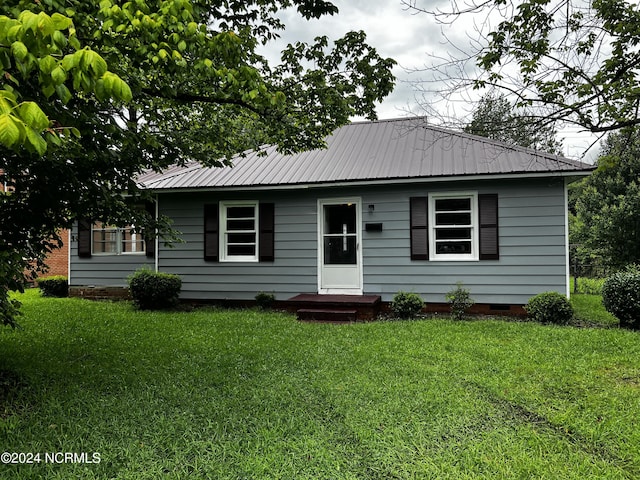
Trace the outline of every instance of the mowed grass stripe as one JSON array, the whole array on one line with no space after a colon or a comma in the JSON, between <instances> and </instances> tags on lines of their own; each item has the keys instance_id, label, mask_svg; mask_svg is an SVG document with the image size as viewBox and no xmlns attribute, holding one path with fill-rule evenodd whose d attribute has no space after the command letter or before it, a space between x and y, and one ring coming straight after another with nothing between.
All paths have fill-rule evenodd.
<instances>
[{"instance_id":1,"label":"mowed grass stripe","mask_svg":"<svg viewBox=\"0 0 640 480\"><path fill-rule=\"evenodd\" d=\"M34 291L24 295L23 331L0 330L0 369L7 380L1 391L0 439L6 451L100 451L100 464L0 465L1 478L479 478L637 478L640 462L638 383L638 334L614 329L581 329L491 320L455 322L444 320L337 325L299 323L289 315L256 311L135 312L127 303L95 303L74 299L40 299Z\"/></svg>"}]
</instances>

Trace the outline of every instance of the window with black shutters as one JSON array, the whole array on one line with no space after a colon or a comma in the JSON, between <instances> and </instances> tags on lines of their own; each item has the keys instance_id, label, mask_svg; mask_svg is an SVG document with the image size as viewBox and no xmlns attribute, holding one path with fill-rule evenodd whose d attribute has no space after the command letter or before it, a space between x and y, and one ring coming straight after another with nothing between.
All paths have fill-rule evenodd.
<instances>
[{"instance_id":1,"label":"window with black shutters","mask_svg":"<svg viewBox=\"0 0 640 480\"><path fill-rule=\"evenodd\" d=\"M451 261L499 260L498 194L479 194L475 192L439 192L420 197L411 197L410 202L410 240L412 260Z\"/></svg>"}]
</instances>

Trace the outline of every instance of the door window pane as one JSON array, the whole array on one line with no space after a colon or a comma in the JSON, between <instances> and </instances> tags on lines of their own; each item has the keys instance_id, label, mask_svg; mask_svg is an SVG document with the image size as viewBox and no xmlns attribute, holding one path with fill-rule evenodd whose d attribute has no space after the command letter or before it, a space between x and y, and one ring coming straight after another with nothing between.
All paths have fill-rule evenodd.
<instances>
[{"instance_id":1,"label":"door window pane","mask_svg":"<svg viewBox=\"0 0 640 480\"><path fill-rule=\"evenodd\" d=\"M324 243L324 261L325 265L355 265L357 260L357 244L355 236L325 236Z\"/></svg>"},{"instance_id":2,"label":"door window pane","mask_svg":"<svg viewBox=\"0 0 640 480\"><path fill-rule=\"evenodd\" d=\"M341 204L339 205L325 205L324 208L325 234L341 234L345 233L354 234L356 233L356 204Z\"/></svg>"}]
</instances>

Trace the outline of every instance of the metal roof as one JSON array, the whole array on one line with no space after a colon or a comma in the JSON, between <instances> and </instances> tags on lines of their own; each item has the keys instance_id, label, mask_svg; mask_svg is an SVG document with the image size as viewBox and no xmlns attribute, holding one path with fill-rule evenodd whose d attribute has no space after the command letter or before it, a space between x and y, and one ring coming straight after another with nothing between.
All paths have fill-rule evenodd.
<instances>
[{"instance_id":1,"label":"metal roof","mask_svg":"<svg viewBox=\"0 0 640 480\"><path fill-rule=\"evenodd\" d=\"M427 125L425 118L413 117L402 119L352 123L338 129L326 139L327 148L290 155L279 154L274 147L266 147L263 157L256 152L249 152L233 160L234 167L204 167L194 162L182 167L173 167L161 173L147 173L140 176L137 181L142 187L153 190L172 189L203 189L260 186L270 187L351 182L377 182L395 180L441 179L449 177L524 174L572 174L583 175L593 169L591 165L562 157L502 143L485 138Z\"/></svg>"}]
</instances>

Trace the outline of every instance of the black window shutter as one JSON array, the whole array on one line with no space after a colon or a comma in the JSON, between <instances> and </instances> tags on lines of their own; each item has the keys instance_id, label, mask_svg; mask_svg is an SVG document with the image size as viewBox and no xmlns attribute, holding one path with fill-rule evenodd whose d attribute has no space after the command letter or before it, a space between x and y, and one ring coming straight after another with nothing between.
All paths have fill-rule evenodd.
<instances>
[{"instance_id":1,"label":"black window shutter","mask_svg":"<svg viewBox=\"0 0 640 480\"><path fill-rule=\"evenodd\" d=\"M155 233L151 236L145 232L145 250L147 258L155 258L155 246L156 248ZM156 211L156 207L155 202L145 202L145 210L148 212L152 219L155 219Z\"/></svg>"},{"instance_id":2,"label":"black window shutter","mask_svg":"<svg viewBox=\"0 0 640 480\"><path fill-rule=\"evenodd\" d=\"M207 261L219 261L219 237L218 233L219 229L218 204L208 204L204 206L204 259Z\"/></svg>"},{"instance_id":3,"label":"black window shutter","mask_svg":"<svg viewBox=\"0 0 640 480\"><path fill-rule=\"evenodd\" d=\"M499 259L498 207L498 194L478 194L479 216L479 260L494 260Z\"/></svg>"},{"instance_id":4,"label":"black window shutter","mask_svg":"<svg viewBox=\"0 0 640 480\"><path fill-rule=\"evenodd\" d=\"M428 201L427 197L410 197L410 238L411 260L428 260L429 256L428 247Z\"/></svg>"},{"instance_id":5,"label":"black window shutter","mask_svg":"<svg viewBox=\"0 0 640 480\"><path fill-rule=\"evenodd\" d=\"M92 250L91 246L92 224L91 220L87 218L82 218L78 220L78 257L83 258L91 258L92 254L91 255Z\"/></svg>"},{"instance_id":6,"label":"black window shutter","mask_svg":"<svg viewBox=\"0 0 640 480\"><path fill-rule=\"evenodd\" d=\"M274 262L274 226L275 220L274 213L275 207L273 203L259 203L259 261L264 262Z\"/></svg>"}]
</instances>

